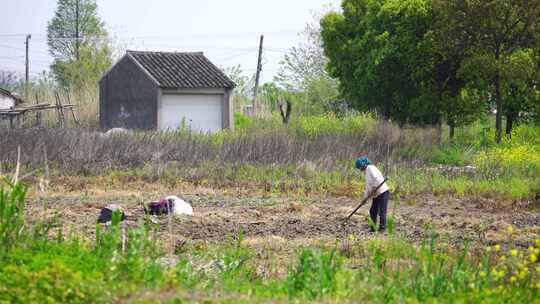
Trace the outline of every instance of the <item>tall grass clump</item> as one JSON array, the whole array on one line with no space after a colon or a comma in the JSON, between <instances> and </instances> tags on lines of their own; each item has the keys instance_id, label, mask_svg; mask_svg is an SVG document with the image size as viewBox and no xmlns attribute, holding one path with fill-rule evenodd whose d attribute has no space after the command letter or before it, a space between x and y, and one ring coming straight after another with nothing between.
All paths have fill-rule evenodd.
<instances>
[{"instance_id":1,"label":"tall grass clump","mask_svg":"<svg viewBox=\"0 0 540 304\"><path fill-rule=\"evenodd\" d=\"M468 165L472 163L472 159L475 154L475 150L471 147L465 147L452 144L439 148L434 149L432 155L432 162L436 164L442 165L457 166L463 166Z\"/></svg>"},{"instance_id":2,"label":"tall grass clump","mask_svg":"<svg viewBox=\"0 0 540 304\"><path fill-rule=\"evenodd\" d=\"M312 300L329 295L335 295L339 287L339 278L343 271L343 265L342 258L334 251L323 252L323 251L307 248L300 253L298 260L298 264L291 269L286 279L287 292L290 297L301 297Z\"/></svg>"},{"instance_id":3,"label":"tall grass clump","mask_svg":"<svg viewBox=\"0 0 540 304\"><path fill-rule=\"evenodd\" d=\"M54 175L83 176L116 176L166 182L172 185L185 182L212 187L246 187L273 191L346 195L355 195L350 190L358 186L359 175L354 172L353 160L361 155L367 155L393 180L410 194L422 194L432 190L438 195L459 195L478 194L484 196L518 199L534 199L540 177L538 127L525 125L517 127L509 139L499 146L485 141L481 134L483 123L479 122L467 128L453 141L440 144L436 128L401 128L389 122L380 121L368 114L348 114L342 117L331 114L293 118L287 126L274 118L262 119L240 115L238 128L211 134L203 134L182 130L175 132L158 132L144 131L106 136L99 132L82 129L28 129L6 130L0 140L0 169L7 170L14 168L17 158L17 146L22 147L22 165L34 170L49 166ZM506 182L512 184L521 179L526 187L510 189L498 187ZM437 180L433 183L429 176L434 176ZM468 165L475 168L461 168Z\"/></svg>"},{"instance_id":4,"label":"tall grass clump","mask_svg":"<svg viewBox=\"0 0 540 304\"><path fill-rule=\"evenodd\" d=\"M75 115L81 127L94 130L99 128L99 91L97 85L89 85L75 88L67 89L56 87L52 84L45 86L32 87L29 96L28 104L32 104L38 102L41 104L45 103L54 105L58 98L62 104L69 104L74 105ZM41 124L46 127L56 127L60 126L59 115L55 110L51 110L42 112L41 119ZM70 110L65 110L64 113L67 127L75 127L76 125ZM36 123L33 115L26 116L26 125L30 126Z\"/></svg>"},{"instance_id":5,"label":"tall grass clump","mask_svg":"<svg viewBox=\"0 0 540 304\"><path fill-rule=\"evenodd\" d=\"M162 254L151 228L141 222L138 228L123 229L119 213L114 214L112 222L105 228L98 226L95 242L78 235L65 236L62 231L62 225L56 225L56 231L45 219L31 226L24 222L24 214L26 195L26 187L21 184L11 184L4 181L0 188L0 302L13 303L92 303L111 302L118 298L134 292L141 288L157 288L171 281L158 259Z\"/></svg>"},{"instance_id":6,"label":"tall grass clump","mask_svg":"<svg viewBox=\"0 0 540 304\"><path fill-rule=\"evenodd\" d=\"M530 126L522 125L514 129L511 137L506 138L502 145L485 150L479 152L475 160L478 165L485 168L489 167L500 170L507 174L517 173L521 173L527 176L539 176L540 168L540 138L540 127L532 125Z\"/></svg>"},{"instance_id":7,"label":"tall grass clump","mask_svg":"<svg viewBox=\"0 0 540 304\"><path fill-rule=\"evenodd\" d=\"M22 164L37 167L43 166L45 153L50 164L67 174L97 174L109 169L140 168L148 164L161 163L177 163L184 166L193 167L205 162L211 161L223 164L279 165L298 164L307 161L331 166L343 161L353 159L362 153L371 155L376 160L382 160L389 156L394 162L403 159L399 150L405 146L413 147L417 151L427 139L413 133L406 136L389 136L387 140L369 132L330 134L321 128L319 135L312 137L291 133L287 129L267 130L255 130L251 132L226 132L210 135L180 132L176 133L144 132L107 137L97 132L92 132L76 129L20 129L6 131L0 139L0 161L6 166L13 166L17 156L15 147L20 146L23 153ZM417 157L410 154L406 158Z\"/></svg>"},{"instance_id":8,"label":"tall grass clump","mask_svg":"<svg viewBox=\"0 0 540 304\"><path fill-rule=\"evenodd\" d=\"M327 114L312 116L302 116L297 118L291 122L292 128L296 130L298 134L303 136L314 137L325 134L356 134L364 132L374 132L377 122L373 115L369 114L348 114L342 117L338 117L335 113L327 113Z\"/></svg>"},{"instance_id":9,"label":"tall grass clump","mask_svg":"<svg viewBox=\"0 0 540 304\"><path fill-rule=\"evenodd\" d=\"M25 229L24 212L26 192L25 188L19 184L15 185L6 180L1 180L0 176L0 242L1 246L0 251L0 258L7 253L14 247L15 247L24 236Z\"/></svg>"},{"instance_id":10,"label":"tall grass clump","mask_svg":"<svg viewBox=\"0 0 540 304\"><path fill-rule=\"evenodd\" d=\"M537 256L540 251L540 240L533 240L528 250L522 250L510 247L505 251L500 245L484 248L471 248L466 243L463 247L453 248L439 241L437 235L433 236L418 247L398 238L392 238L372 241L365 245L360 245L360 266L351 285L357 287L352 289L350 297L366 301L415 303L422 302L453 303L458 302L483 303L531 302L540 294L540 269L538 269Z\"/></svg>"},{"instance_id":11,"label":"tall grass clump","mask_svg":"<svg viewBox=\"0 0 540 304\"><path fill-rule=\"evenodd\" d=\"M108 267L111 272L110 280L119 280L128 281L133 284L145 284L152 287L160 286L160 282L165 282L165 276L162 268L158 261L163 254L157 245L157 237L154 231L144 223L140 222L138 228L126 230L121 221L121 214L114 211L110 225L104 230L102 226L97 226L96 231L96 242L94 253L102 259L109 261Z\"/></svg>"},{"instance_id":12,"label":"tall grass clump","mask_svg":"<svg viewBox=\"0 0 540 304\"><path fill-rule=\"evenodd\" d=\"M514 227L507 227L508 241L505 247L494 243L490 247L446 244L435 232L427 231L428 238L419 245L391 232L388 236L361 241L352 235L348 239L347 251L339 242L334 246L321 248L307 247L289 257L283 256L288 272L268 277L261 275L259 269L273 266L262 265L259 252L243 245L243 231L225 244L202 244L197 247L183 249L181 262L173 269L165 269L158 261L162 255L155 238L155 231L142 221L137 228L123 227L119 213L115 213L109 225L97 228L95 242L78 235L54 235L53 230L42 234L31 233L36 228L25 225L23 218L25 195L25 186L5 183L0 194L1 219L0 286L0 303L106 303L137 299L142 291L188 299L194 294L199 298L251 302L268 300L306 302L343 302L347 301L416 303L421 302L453 303L457 302L478 303L535 303L540 295L540 239L531 239L517 245L512 242ZM7 222L15 226L5 229Z\"/></svg>"},{"instance_id":13,"label":"tall grass clump","mask_svg":"<svg viewBox=\"0 0 540 304\"><path fill-rule=\"evenodd\" d=\"M538 261L540 250L540 240L532 240L528 249L510 246L506 248L496 244L489 247L473 246L466 243L455 247L443 242L439 236L428 231L429 238L420 245L413 244L400 236L392 235L388 237L361 241L351 235L346 253L339 241L336 248L305 247L289 260L288 272L283 276L264 278L257 276L255 269L260 265L256 255L248 249L231 244L210 249L217 252L206 255L214 262L208 265L218 265L213 270L197 271L187 266L189 262L181 264L177 274L182 282L197 282L189 288L211 294L220 299L233 295L237 301L249 302L270 299L297 302L362 302L415 303L424 302L453 303L457 302L482 303L534 302L540 294L540 272Z\"/></svg>"}]
</instances>

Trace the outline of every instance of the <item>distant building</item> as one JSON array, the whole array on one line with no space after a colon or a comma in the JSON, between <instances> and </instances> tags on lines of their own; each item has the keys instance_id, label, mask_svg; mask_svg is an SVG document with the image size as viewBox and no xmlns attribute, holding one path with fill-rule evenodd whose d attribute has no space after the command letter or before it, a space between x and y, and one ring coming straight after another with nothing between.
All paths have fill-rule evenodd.
<instances>
[{"instance_id":1,"label":"distant building","mask_svg":"<svg viewBox=\"0 0 540 304\"><path fill-rule=\"evenodd\" d=\"M171 52L156 52L129 51L103 76L100 82L100 126L104 129L115 128L173 130L183 127L199 132L212 132L225 128L233 128L233 108L231 99L232 91L235 85L223 72L206 58L202 52L185 53Z\"/></svg>"},{"instance_id":2,"label":"distant building","mask_svg":"<svg viewBox=\"0 0 540 304\"><path fill-rule=\"evenodd\" d=\"M4 89L0 88L0 110L9 110L14 108L18 105L22 103L24 101L12 93Z\"/></svg>"}]
</instances>

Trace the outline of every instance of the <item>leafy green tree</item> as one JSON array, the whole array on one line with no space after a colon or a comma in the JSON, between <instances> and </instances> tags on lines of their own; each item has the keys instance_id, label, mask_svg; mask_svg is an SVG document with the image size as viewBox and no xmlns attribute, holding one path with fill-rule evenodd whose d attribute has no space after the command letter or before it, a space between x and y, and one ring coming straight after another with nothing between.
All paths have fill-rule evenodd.
<instances>
[{"instance_id":1,"label":"leafy green tree","mask_svg":"<svg viewBox=\"0 0 540 304\"><path fill-rule=\"evenodd\" d=\"M524 49L537 49L540 39L539 35L540 1L521 0L517 1L503 0L449 0L457 4L449 7L455 10L454 15L459 16L459 22L455 23L456 31L463 37L470 42L468 49L468 73L462 73L466 78L473 79L477 89L488 91L493 97L494 106L496 110L496 141L500 144L502 137L502 120L505 110L509 110L510 124L511 129L512 120L517 117L515 100L511 102L507 99L511 94L515 94L515 79L504 77L515 74L505 72L520 62L515 57L517 53Z\"/></svg>"},{"instance_id":2,"label":"leafy green tree","mask_svg":"<svg viewBox=\"0 0 540 304\"><path fill-rule=\"evenodd\" d=\"M250 76L245 75L240 65L229 67L224 69L224 73L236 84L235 90L235 94L243 96L247 98L252 96L253 92L254 80L254 76L248 77Z\"/></svg>"},{"instance_id":3,"label":"leafy green tree","mask_svg":"<svg viewBox=\"0 0 540 304\"><path fill-rule=\"evenodd\" d=\"M426 37L430 41L432 54L426 58L431 64L424 80L423 85L428 87L426 91L434 95L436 109L449 126L449 137L453 140L455 128L466 125L473 122L488 111L487 105L485 101L487 98L479 91L469 86L462 74L462 67L467 60L472 41L468 37L463 35L460 28L461 18L456 7L461 5L463 1L433 0L433 6L434 22Z\"/></svg>"},{"instance_id":4,"label":"leafy green tree","mask_svg":"<svg viewBox=\"0 0 540 304\"><path fill-rule=\"evenodd\" d=\"M396 120L400 125L407 123L423 124L436 122L440 115L434 108L435 96L425 93L427 86L422 84L432 66L431 57L432 50L431 41L427 39L433 20L431 1L425 0L344 0L342 4L342 13L329 13L321 21L323 42L325 53L329 58L328 69L331 75L339 79L343 95L357 110L376 110L386 119Z\"/></svg>"},{"instance_id":5,"label":"leafy green tree","mask_svg":"<svg viewBox=\"0 0 540 304\"><path fill-rule=\"evenodd\" d=\"M318 13L313 13L313 21L306 24L305 28L299 35L302 40L297 46L291 48L283 57L280 63L279 71L272 85L276 85L289 92L286 97L287 102L294 102L296 111L304 113L319 113L327 111L333 111L337 109L336 102L338 99L338 83L336 79L331 77L325 69L329 59L325 56L322 43L320 23L321 15ZM283 91L280 97L284 97Z\"/></svg>"},{"instance_id":6,"label":"leafy green tree","mask_svg":"<svg viewBox=\"0 0 540 304\"><path fill-rule=\"evenodd\" d=\"M304 29L299 35L301 41L298 45L293 47L285 54L280 62L280 67L277 75L274 80L277 84L286 89L292 91L302 91L306 90L312 81L317 81L323 79L330 82L333 79L332 85L336 85L335 79L330 78L325 68L329 60L324 54L322 43L320 23L321 14L313 12L313 21L307 23Z\"/></svg>"},{"instance_id":7,"label":"leafy green tree","mask_svg":"<svg viewBox=\"0 0 540 304\"><path fill-rule=\"evenodd\" d=\"M8 71L0 71L0 88L10 91L12 91L19 90L23 88L23 81L21 77L16 72Z\"/></svg>"},{"instance_id":8,"label":"leafy green tree","mask_svg":"<svg viewBox=\"0 0 540 304\"><path fill-rule=\"evenodd\" d=\"M280 102L282 98L286 91L278 86L275 82L266 82L268 83L264 83L261 87L261 94L260 96L269 107L273 111L277 110Z\"/></svg>"},{"instance_id":9,"label":"leafy green tree","mask_svg":"<svg viewBox=\"0 0 540 304\"><path fill-rule=\"evenodd\" d=\"M293 103L298 104L298 96L302 94L281 88L274 82L269 82L264 84L261 88L261 93L260 97L269 107L271 111L278 111L281 116L283 123L286 124L290 121L291 114L293 109Z\"/></svg>"},{"instance_id":10,"label":"leafy green tree","mask_svg":"<svg viewBox=\"0 0 540 304\"><path fill-rule=\"evenodd\" d=\"M234 88L233 103L239 108L236 110L243 110L244 105L251 105L251 99L253 95L253 89L255 81L255 75L249 76L245 75L240 65L229 67L224 69L224 73L236 84L235 90Z\"/></svg>"},{"instance_id":11,"label":"leafy green tree","mask_svg":"<svg viewBox=\"0 0 540 304\"><path fill-rule=\"evenodd\" d=\"M306 103L306 110L309 110L315 114L325 112L339 112L345 110L343 107L347 107L339 97L339 92L336 81L328 77L321 77L310 80L304 92Z\"/></svg>"},{"instance_id":12,"label":"leafy green tree","mask_svg":"<svg viewBox=\"0 0 540 304\"><path fill-rule=\"evenodd\" d=\"M502 72L502 77L505 81L503 82L504 112L506 116L506 135L510 137L515 122L540 116L540 91L537 85L540 74L538 64L537 66L538 54L532 49L520 49L515 51L509 56L508 61L503 67Z\"/></svg>"},{"instance_id":13,"label":"leafy green tree","mask_svg":"<svg viewBox=\"0 0 540 304\"><path fill-rule=\"evenodd\" d=\"M51 67L56 79L60 85L67 87L79 87L85 84L95 84L101 76L112 64L112 53L108 37L104 24L100 19L97 13L97 5L95 0L59 0L55 15L48 25L48 41L49 51L55 60Z\"/></svg>"},{"instance_id":14,"label":"leafy green tree","mask_svg":"<svg viewBox=\"0 0 540 304\"><path fill-rule=\"evenodd\" d=\"M507 133L511 132L513 122L538 111L538 52L540 48L540 1L477 0L343 0L341 13L329 13L321 21L325 53L329 59L328 69L331 75L339 79L343 96L351 100L355 108L361 110L376 110L385 118L395 120L401 125L406 123L421 124L440 123L443 118L449 123L452 137L455 127L472 122L491 107L496 108L496 140L501 142L502 116L507 116Z\"/></svg>"}]
</instances>

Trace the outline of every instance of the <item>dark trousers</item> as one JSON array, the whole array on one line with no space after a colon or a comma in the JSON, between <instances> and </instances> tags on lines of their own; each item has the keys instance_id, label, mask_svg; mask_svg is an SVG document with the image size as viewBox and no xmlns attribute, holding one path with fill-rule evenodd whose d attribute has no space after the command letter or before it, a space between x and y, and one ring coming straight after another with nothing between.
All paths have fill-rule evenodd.
<instances>
[{"instance_id":1,"label":"dark trousers","mask_svg":"<svg viewBox=\"0 0 540 304\"><path fill-rule=\"evenodd\" d=\"M388 203L390 192L386 191L377 197L373 199L372 204L370 210L370 215L371 219L376 226L377 220L377 215L381 216L380 217L380 220L379 229L384 230L386 227L386 220Z\"/></svg>"}]
</instances>

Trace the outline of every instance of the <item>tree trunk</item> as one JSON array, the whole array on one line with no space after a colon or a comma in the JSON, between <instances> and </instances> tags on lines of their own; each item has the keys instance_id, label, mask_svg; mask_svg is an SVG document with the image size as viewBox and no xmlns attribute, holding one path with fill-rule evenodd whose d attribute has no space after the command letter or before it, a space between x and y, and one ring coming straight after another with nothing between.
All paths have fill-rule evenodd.
<instances>
[{"instance_id":1,"label":"tree trunk","mask_svg":"<svg viewBox=\"0 0 540 304\"><path fill-rule=\"evenodd\" d=\"M391 102L387 100L385 100L385 101L382 108L382 114L383 118L385 121L389 121L390 119L390 112Z\"/></svg>"},{"instance_id":2,"label":"tree trunk","mask_svg":"<svg viewBox=\"0 0 540 304\"><path fill-rule=\"evenodd\" d=\"M450 141L453 141L454 140L455 132L455 126L453 124L449 124L449 137Z\"/></svg>"},{"instance_id":3,"label":"tree trunk","mask_svg":"<svg viewBox=\"0 0 540 304\"><path fill-rule=\"evenodd\" d=\"M436 124L437 136L438 145L441 146L442 146L443 140L442 120L443 119L439 117L437 120Z\"/></svg>"},{"instance_id":4,"label":"tree trunk","mask_svg":"<svg viewBox=\"0 0 540 304\"><path fill-rule=\"evenodd\" d=\"M506 135L509 137L507 138L511 138L511 135L515 118L515 116L513 113L509 113L508 115L507 113L506 128Z\"/></svg>"},{"instance_id":5,"label":"tree trunk","mask_svg":"<svg viewBox=\"0 0 540 304\"><path fill-rule=\"evenodd\" d=\"M287 100L286 103L286 108L285 110L282 102L279 103L279 108L281 117L284 124L288 124L292 110L292 104L291 102Z\"/></svg>"},{"instance_id":6,"label":"tree trunk","mask_svg":"<svg viewBox=\"0 0 540 304\"><path fill-rule=\"evenodd\" d=\"M501 77L500 72L498 69L495 76L495 87L496 109L496 141L499 145L502 141L502 116L503 108L501 92ZM497 63L499 63L500 55L500 49L497 47L495 57Z\"/></svg>"},{"instance_id":7,"label":"tree trunk","mask_svg":"<svg viewBox=\"0 0 540 304\"><path fill-rule=\"evenodd\" d=\"M496 108L496 142L500 144L502 141L502 104L501 89L500 76L501 75L497 74L495 80L495 86Z\"/></svg>"}]
</instances>

